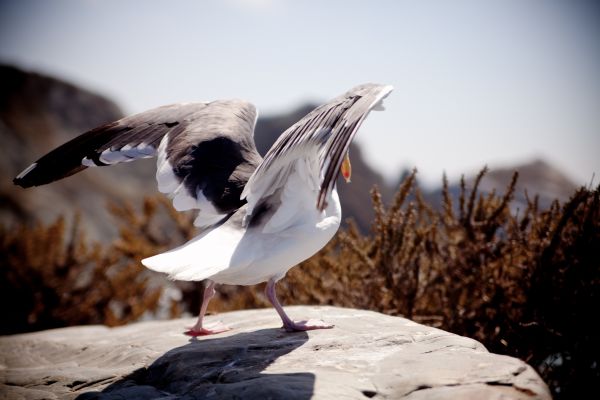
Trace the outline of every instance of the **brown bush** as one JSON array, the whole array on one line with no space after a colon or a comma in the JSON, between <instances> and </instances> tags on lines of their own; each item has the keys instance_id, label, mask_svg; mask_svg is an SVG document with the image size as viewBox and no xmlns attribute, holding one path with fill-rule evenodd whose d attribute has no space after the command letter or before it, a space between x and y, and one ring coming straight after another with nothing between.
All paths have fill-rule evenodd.
<instances>
[{"instance_id":1,"label":"brown bush","mask_svg":"<svg viewBox=\"0 0 600 400\"><path fill-rule=\"evenodd\" d=\"M120 325L137 320L145 314L156 311L161 293L160 287L150 284L151 274L140 264L140 260L157 252L181 243L192 235L191 222L186 214L177 215L166 199L145 199L141 213L129 205L111 205L110 209L120 227L120 237L110 247L97 243L89 244L79 226L79 217L75 218L70 231L63 217L50 225L20 226L11 229L0 225L0 251L2 262L0 266L0 291L2 297L0 312L3 316L3 323L0 327L0 334L6 334L82 324L93 324ZM180 311L174 304L171 315L179 315ZM156 224L157 219L163 223Z\"/></svg>"}]
</instances>

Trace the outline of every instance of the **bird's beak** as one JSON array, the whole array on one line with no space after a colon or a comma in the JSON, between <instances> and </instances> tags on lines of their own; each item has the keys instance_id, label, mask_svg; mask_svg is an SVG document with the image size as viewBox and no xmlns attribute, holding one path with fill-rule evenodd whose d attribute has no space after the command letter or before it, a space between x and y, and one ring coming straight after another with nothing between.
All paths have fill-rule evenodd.
<instances>
[{"instance_id":1,"label":"bird's beak","mask_svg":"<svg viewBox=\"0 0 600 400\"><path fill-rule=\"evenodd\" d=\"M351 165L349 156L349 152L346 152L346 154L342 163L341 167L341 171L342 175L346 182L346 183L350 183L351 179Z\"/></svg>"}]
</instances>

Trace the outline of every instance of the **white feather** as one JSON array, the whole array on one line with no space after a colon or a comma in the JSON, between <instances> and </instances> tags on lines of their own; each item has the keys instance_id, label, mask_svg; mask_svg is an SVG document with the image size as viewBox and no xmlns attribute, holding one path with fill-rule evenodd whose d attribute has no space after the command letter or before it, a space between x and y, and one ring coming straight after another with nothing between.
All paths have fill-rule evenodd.
<instances>
[{"instance_id":1,"label":"white feather","mask_svg":"<svg viewBox=\"0 0 600 400\"><path fill-rule=\"evenodd\" d=\"M283 155L273 161L268 170L259 171L255 171L244 188L240 198L246 198L248 205L248 214L252 214L255 207L259 204L261 200L270 196L276 191L284 186L295 168L295 161L312 157L312 161L303 166L303 170L312 175L315 169L306 167L313 164L318 147L316 143L304 143L288 151ZM319 177L318 172L316 176L305 180L304 185L311 188L316 184L318 187Z\"/></svg>"},{"instance_id":2,"label":"white feather","mask_svg":"<svg viewBox=\"0 0 600 400\"><path fill-rule=\"evenodd\" d=\"M173 279L182 280L201 280L209 277L225 269L240 266L231 264L233 254L245 232L226 226L221 227L198 236L182 246L161 254L142 260L143 265L155 271L166 273Z\"/></svg>"},{"instance_id":3,"label":"white feather","mask_svg":"<svg viewBox=\"0 0 600 400\"><path fill-rule=\"evenodd\" d=\"M156 149L152 146L142 142L134 148L129 144L124 146L120 149L117 150L113 149L107 149L102 152L99 157L100 162L110 165L125 162L130 162L139 159L155 157L156 153ZM88 167L94 167L98 166L94 161L87 157L85 157L81 160L81 164Z\"/></svg>"},{"instance_id":4,"label":"white feather","mask_svg":"<svg viewBox=\"0 0 600 400\"><path fill-rule=\"evenodd\" d=\"M194 222L194 226L204 228L215 224L221 220L226 216L219 212L213 205L205 196L201 190L198 190L196 195L199 212Z\"/></svg>"},{"instance_id":5,"label":"white feather","mask_svg":"<svg viewBox=\"0 0 600 400\"><path fill-rule=\"evenodd\" d=\"M81 162L82 165L89 167L97 167L97 164L94 163L93 160L89 159L88 157L84 157Z\"/></svg>"},{"instance_id":6,"label":"white feather","mask_svg":"<svg viewBox=\"0 0 600 400\"><path fill-rule=\"evenodd\" d=\"M172 194L172 200L174 208L178 211L184 211L199 208L196 200L194 197L190 196L188 191L183 182Z\"/></svg>"},{"instance_id":7,"label":"white feather","mask_svg":"<svg viewBox=\"0 0 600 400\"><path fill-rule=\"evenodd\" d=\"M315 180L311 175L313 169L309 166L317 162L308 158L301 158L292 163L292 172L288 175L282 191L280 200L281 204L277 210L264 226L263 233L277 233L292 228L296 225L303 223L302 219L306 213L315 208L314 206L318 194L319 186L314 184Z\"/></svg>"},{"instance_id":8,"label":"white feather","mask_svg":"<svg viewBox=\"0 0 600 400\"><path fill-rule=\"evenodd\" d=\"M130 150L133 152L129 154L136 154L136 157L141 158L147 158L154 157L156 154L156 149L152 146L146 143L143 142L139 144L133 149Z\"/></svg>"},{"instance_id":9,"label":"white feather","mask_svg":"<svg viewBox=\"0 0 600 400\"><path fill-rule=\"evenodd\" d=\"M158 190L162 193L173 193L180 185L180 181L173 172L173 168L167 158L166 150L168 143L168 135L165 135L162 140L157 151L157 165L156 178L158 186Z\"/></svg>"},{"instance_id":10,"label":"white feather","mask_svg":"<svg viewBox=\"0 0 600 400\"><path fill-rule=\"evenodd\" d=\"M376 111L385 111L384 99L390 94L393 89L393 87L389 85L388 85L383 88L383 89L379 95L371 106L370 109ZM366 119L366 114L365 117Z\"/></svg>"},{"instance_id":11,"label":"white feather","mask_svg":"<svg viewBox=\"0 0 600 400\"><path fill-rule=\"evenodd\" d=\"M124 152L118 151L114 151L110 149L106 149L100 154L99 159L102 163L107 164L114 164L123 162L127 162L134 161L134 158L130 158L126 156Z\"/></svg>"}]
</instances>

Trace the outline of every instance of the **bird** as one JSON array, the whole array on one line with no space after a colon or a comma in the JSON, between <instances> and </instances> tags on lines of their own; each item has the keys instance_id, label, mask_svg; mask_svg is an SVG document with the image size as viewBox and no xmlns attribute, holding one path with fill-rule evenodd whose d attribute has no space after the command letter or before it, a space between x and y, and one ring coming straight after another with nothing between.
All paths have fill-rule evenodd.
<instances>
[{"instance_id":1,"label":"bird","mask_svg":"<svg viewBox=\"0 0 600 400\"><path fill-rule=\"evenodd\" d=\"M172 280L205 281L201 310L196 323L184 333L193 336L217 334L231 329L221 322L205 323L206 310L218 284L251 285L267 282L264 293L281 318L284 329L289 332L333 328L332 324L316 319L294 320L287 315L276 295L276 284L292 267L314 255L331 240L341 224L341 208L336 183L339 173L348 183L352 177L348 147L371 110L384 110L383 101L394 88L389 85L369 83L359 85L313 110L281 134L263 158L255 148L254 133L258 114L254 105L244 100L235 99L171 104L122 118L90 130L54 149L23 170L12 182L24 188L43 185L72 175L90 167L101 167L153 157L157 159L156 179L159 191L170 197L176 211L198 210L194 223L200 233L183 245L141 261L148 269L167 274Z\"/></svg>"}]
</instances>

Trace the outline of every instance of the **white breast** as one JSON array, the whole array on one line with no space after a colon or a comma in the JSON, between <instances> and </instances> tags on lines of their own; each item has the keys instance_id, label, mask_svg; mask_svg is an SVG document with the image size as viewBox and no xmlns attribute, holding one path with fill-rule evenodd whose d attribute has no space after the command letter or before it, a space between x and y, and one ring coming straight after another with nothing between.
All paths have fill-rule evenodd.
<instances>
[{"instance_id":1,"label":"white breast","mask_svg":"<svg viewBox=\"0 0 600 400\"><path fill-rule=\"evenodd\" d=\"M276 232L265 232L258 229L251 229L247 231L235 250L231 260L230 268L222 271L210 278L218 283L242 285L250 285L260 283L273 278L277 280L283 278L289 269L315 254L329 242L338 230L341 220L341 208L337 192L335 188L330 197L329 204L325 211L319 212L315 206L315 197L311 197L310 203L306 202L307 207L302 206L294 211L294 219L287 228ZM281 207L293 207L299 205L287 203Z\"/></svg>"}]
</instances>

